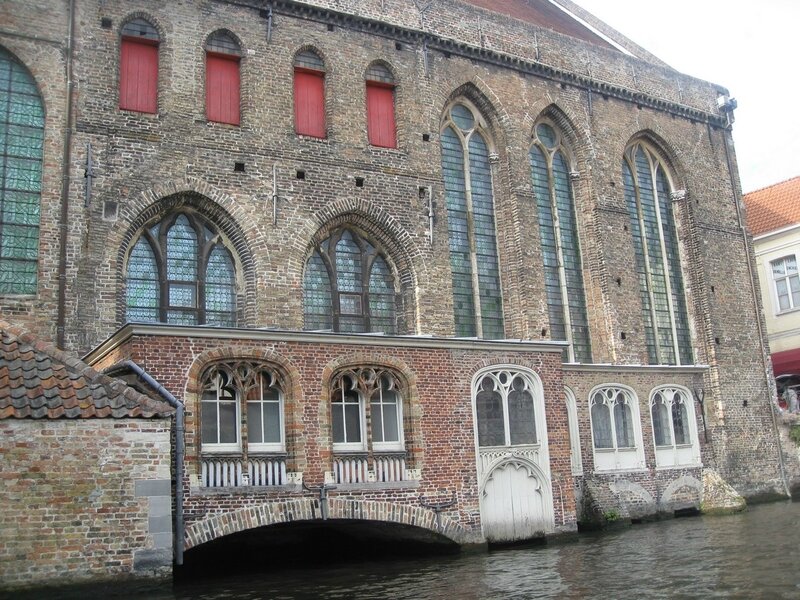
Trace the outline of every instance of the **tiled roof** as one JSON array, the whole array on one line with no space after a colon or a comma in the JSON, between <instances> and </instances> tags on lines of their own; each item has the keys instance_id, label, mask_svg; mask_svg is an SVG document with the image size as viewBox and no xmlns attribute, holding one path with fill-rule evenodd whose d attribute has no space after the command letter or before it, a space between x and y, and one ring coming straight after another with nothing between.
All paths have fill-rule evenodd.
<instances>
[{"instance_id":1,"label":"tiled roof","mask_svg":"<svg viewBox=\"0 0 800 600\"><path fill-rule=\"evenodd\" d=\"M166 417L173 411L170 406L141 394L120 381L99 373L71 354L56 349L53 345L39 341L27 332L0 319L0 419L17 418L49 419L116 418L139 418Z\"/></svg>"},{"instance_id":2,"label":"tiled roof","mask_svg":"<svg viewBox=\"0 0 800 600\"><path fill-rule=\"evenodd\" d=\"M747 225L752 235L756 236L800 223L800 175L791 179L745 194L743 198L746 208L746 215Z\"/></svg>"}]
</instances>

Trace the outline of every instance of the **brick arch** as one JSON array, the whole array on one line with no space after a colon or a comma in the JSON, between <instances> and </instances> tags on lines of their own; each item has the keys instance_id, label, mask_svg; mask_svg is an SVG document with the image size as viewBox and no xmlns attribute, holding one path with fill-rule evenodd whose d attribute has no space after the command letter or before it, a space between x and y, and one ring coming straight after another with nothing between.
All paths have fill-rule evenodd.
<instances>
[{"instance_id":1,"label":"brick arch","mask_svg":"<svg viewBox=\"0 0 800 600\"><path fill-rule=\"evenodd\" d=\"M25 69L32 80L38 94L38 99L41 104L44 118L45 128L47 128L48 111L45 99L49 93L48 78L47 74L40 72L38 68L38 64L36 60L26 61L21 58L22 53L8 44L8 40L4 40L0 45L0 49L9 54L12 60L16 62ZM48 94L44 94L47 90Z\"/></svg>"},{"instance_id":2,"label":"brick arch","mask_svg":"<svg viewBox=\"0 0 800 600\"><path fill-rule=\"evenodd\" d=\"M701 482L696 478L690 475L684 475L672 481L664 490L660 499L660 504L665 505L673 501L673 498L681 493L693 497L699 505L702 496L703 486Z\"/></svg>"},{"instance_id":3,"label":"brick arch","mask_svg":"<svg viewBox=\"0 0 800 600\"><path fill-rule=\"evenodd\" d=\"M247 54L247 48L243 42L242 38L230 29L225 27L219 27L210 31L203 39L202 49L205 51L211 38L218 33L223 33L229 36L238 44L241 58L244 58Z\"/></svg>"},{"instance_id":4,"label":"brick arch","mask_svg":"<svg viewBox=\"0 0 800 600\"><path fill-rule=\"evenodd\" d=\"M393 83L399 87L401 80L397 69L392 63L385 59L381 58L375 58L377 59L370 60L364 69L362 75L366 82L366 72L374 65L379 65L385 67L393 77Z\"/></svg>"},{"instance_id":5,"label":"brick arch","mask_svg":"<svg viewBox=\"0 0 800 600\"><path fill-rule=\"evenodd\" d=\"M177 180L163 182L130 198L120 210L119 218L109 233L106 245L106 260L114 269L118 293L117 298L116 321L122 323L125 317L125 299L124 292L125 270L132 241L146 224L184 206L196 209L222 232L232 246L234 262L243 279L243 289L236 300L243 305L242 315L244 325L251 325L255 322L256 286L257 277L254 256L250 249L250 240L262 237L253 225L243 226L252 222L240 203L236 203L232 197L197 179L189 178L183 181ZM267 245L261 244L264 254L268 254Z\"/></svg>"},{"instance_id":6,"label":"brick arch","mask_svg":"<svg viewBox=\"0 0 800 600\"><path fill-rule=\"evenodd\" d=\"M449 105L460 98L464 98L470 101L478 109L489 125L489 132L492 138L488 142L493 151L499 152L504 150L510 137L507 132L513 122L512 118L505 108L501 99L479 76L475 76L469 81L464 83L450 92L443 100L441 105L439 122L443 120L444 112Z\"/></svg>"},{"instance_id":7,"label":"brick arch","mask_svg":"<svg viewBox=\"0 0 800 600\"><path fill-rule=\"evenodd\" d=\"M323 521L318 499L311 497L269 502L221 514L215 514L193 523L186 528L183 549L188 550L231 534L260 527L292 522ZM439 516L438 525L436 515L432 510L418 506L411 506L390 502L368 501L333 497L328 499L328 518L349 521L370 521L401 524L429 530L459 545L474 542L474 536L457 521L443 514Z\"/></svg>"},{"instance_id":8,"label":"brick arch","mask_svg":"<svg viewBox=\"0 0 800 600\"><path fill-rule=\"evenodd\" d=\"M153 26L159 34L159 45L167 40L166 29L163 23L151 13L142 10L138 10L128 14L122 19L119 22L117 29L118 35L121 36L122 29L130 22L136 19L143 19Z\"/></svg>"},{"instance_id":9,"label":"brick arch","mask_svg":"<svg viewBox=\"0 0 800 600\"><path fill-rule=\"evenodd\" d=\"M631 146L637 143L644 143L663 161L673 192L680 189L685 189L685 174L687 172L674 149L669 143L652 128L648 128L637 131L629 138L623 149L623 153L627 151ZM619 163L621 166L622 156L621 154Z\"/></svg>"},{"instance_id":10,"label":"brick arch","mask_svg":"<svg viewBox=\"0 0 800 600\"><path fill-rule=\"evenodd\" d=\"M335 228L347 225L355 226L374 240L386 254L396 271L396 276L401 288L405 326L409 333L416 333L418 326L418 306L417 289L419 280L427 280L427 267L423 259L423 253L416 240L400 223L396 218L372 201L362 198L343 198L330 203L318 211L300 227L288 243L295 258L287 262L287 274L290 279L302 283L306 261L313 251L315 244L327 238Z\"/></svg>"},{"instance_id":11,"label":"brick arch","mask_svg":"<svg viewBox=\"0 0 800 600\"><path fill-rule=\"evenodd\" d=\"M586 129L577 125L579 121L571 110L561 106L554 102L552 102L542 109L533 121L531 127L531 137L533 133L533 128L543 119L548 119L555 123L567 142L567 149L572 154L576 166L586 165L590 159L590 154L592 147L591 140Z\"/></svg>"}]
</instances>

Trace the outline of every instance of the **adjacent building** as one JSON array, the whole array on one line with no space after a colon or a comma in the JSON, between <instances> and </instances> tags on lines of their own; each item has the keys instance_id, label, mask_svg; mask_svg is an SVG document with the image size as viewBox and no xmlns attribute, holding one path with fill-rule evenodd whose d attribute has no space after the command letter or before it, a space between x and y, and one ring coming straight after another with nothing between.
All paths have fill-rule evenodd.
<instances>
[{"instance_id":1,"label":"adjacent building","mask_svg":"<svg viewBox=\"0 0 800 600\"><path fill-rule=\"evenodd\" d=\"M725 88L678 73L568 0L464 1L352 0L191 0L13 0L0 4L0 311L5 318L161 402L175 402L171 470L176 563L207 542L248 529L269 534L274 523L330 520L411 526L453 544L483 544L567 533L610 514L633 519L719 504L726 485L748 498L787 491L771 400L768 357L743 217L731 135L732 103ZM65 564L60 573L40 570L31 556L33 580L136 572L134 562L91 570ZM3 542L14 551L7 524Z\"/></svg>"}]
</instances>

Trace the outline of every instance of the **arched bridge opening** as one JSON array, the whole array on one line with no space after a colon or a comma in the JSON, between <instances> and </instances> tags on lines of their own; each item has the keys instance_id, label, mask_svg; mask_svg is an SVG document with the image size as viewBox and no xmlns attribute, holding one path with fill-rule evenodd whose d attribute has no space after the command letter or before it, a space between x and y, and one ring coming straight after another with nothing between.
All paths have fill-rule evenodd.
<instances>
[{"instance_id":1,"label":"arched bridge opening","mask_svg":"<svg viewBox=\"0 0 800 600\"><path fill-rule=\"evenodd\" d=\"M269 571L277 567L330 566L368 560L459 553L463 544L473 543L472 535L456 521L422 507L405 506L384 502L331 499L323 512L317 500L301 499L285 502L273 502L221 514L214 514L193 523L187 527L183 566L176 569L176 576L196 579L205 575L216 577L227 574Z\"/></svg>"}]
</instances>

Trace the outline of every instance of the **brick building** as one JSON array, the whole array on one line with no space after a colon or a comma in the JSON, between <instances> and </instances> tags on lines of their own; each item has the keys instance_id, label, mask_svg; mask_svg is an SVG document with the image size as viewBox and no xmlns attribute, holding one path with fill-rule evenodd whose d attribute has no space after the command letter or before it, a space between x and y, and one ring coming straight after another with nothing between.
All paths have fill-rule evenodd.
<instances>
[{"instance_id":1,"label":"brick building","mask_svg":"<svg viewBox=\"0 0 800 600\"><path fill-rule=\"evenodd\" d=\"M174 397L185 407L185 432L175 444L185 451L175 515L180 554L219 536L290 520L352 519L415 525L461 545L569 532L611 511L633 518L698 506L712 496L705 482L724 480L747 498L786 490L771 400L761 314L741 212L726 90L680 74L567 0L462 1L344 0L290 1L14 0L0 4L0 65L5 88L0 310L8 318L150 394ZM430 504L452 503L438 514Z\"/></svg>"}]
</instances>

